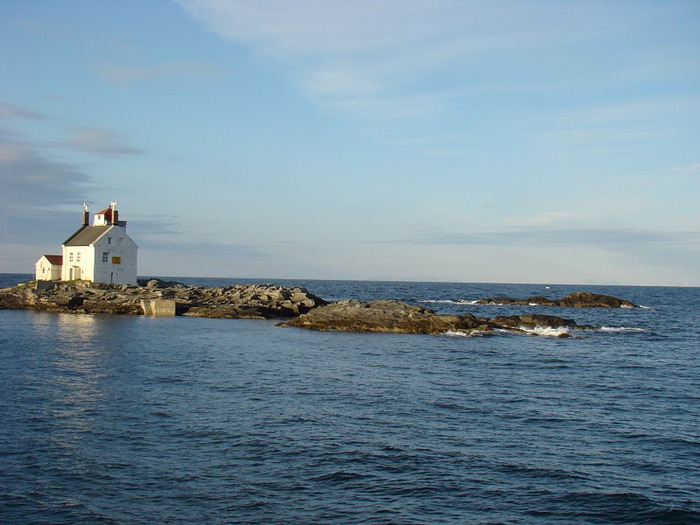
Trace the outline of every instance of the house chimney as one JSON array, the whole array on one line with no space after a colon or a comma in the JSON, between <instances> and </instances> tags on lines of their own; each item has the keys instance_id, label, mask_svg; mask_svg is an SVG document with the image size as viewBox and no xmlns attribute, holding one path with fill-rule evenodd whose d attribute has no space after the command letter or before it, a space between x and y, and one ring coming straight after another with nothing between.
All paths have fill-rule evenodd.
<instances>
[{"instance_id":1,"label":"house chimney","mask_svg":"<svg viewBox=\"0 0 700 525\"><path fill-rule=\"evenodd\" d=\"M89 224L89 204L87 203L83 203L82 221L82 225L84 226L88 226Z\"/></svg>"},{"instance_id":2,"label":"house chimney","mask_svg":"<svg viewBox=\"0 0 700 525\"><path fill-rule=\"evenodd\" d=\"M111 202L110 206L112 210L112 225L118 225L118 216L117 205L116 201L112 201L114 202Z\"/></svg>"}]
</instances>

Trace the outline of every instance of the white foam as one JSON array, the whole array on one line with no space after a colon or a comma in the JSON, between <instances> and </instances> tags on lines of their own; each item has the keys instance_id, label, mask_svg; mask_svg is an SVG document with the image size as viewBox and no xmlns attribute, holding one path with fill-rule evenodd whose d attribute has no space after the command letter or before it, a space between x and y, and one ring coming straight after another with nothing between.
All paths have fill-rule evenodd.
<instances>
[{"instance_id":1,"label":"white foam","mask_svg":"<svg viewBox=\"0 0 700 525\"><path fill-rule=\"evenodd\" d=\"M422 300L421 303L451 304L470 305L474 305L478 302L475 300Z\"/></svg>"},{"instance_id":2,"label":"white foam","mask_svg":"<svg viewBox=\"0 0 700 525\"><path fill-rule=\"evenodd\" d=\"M533 328L525 327L520 326L520 329L529 334L530 334L548 337L560 337L564 335L569 335L570 331L568 327L557 327L557 328L545 326L540 326L538 325Z\"/></svg>"},{"instance_id":3,"label":"white foam","mask_svg":"<svg viewBox=\"0 0 700 525\"><path fill-rule=\"evenodd\" d=\"M647 330L643 328L627 327L612 327L602 326L598 328L598 331L608 333L637 333L646 332Z\"/></svg>"},{"instance_id":4,"label":"white foam","mask_svg":"<svg viewBox=\"0 0 700 525\"><path fill-rule=\"evenodd\" d=\"M485 335L489 332L477 330L473 330L468 332L456 330L449 330L445 332L444 331L443 335L451 337L480 337Z\"/></svg>"}]
</instances>

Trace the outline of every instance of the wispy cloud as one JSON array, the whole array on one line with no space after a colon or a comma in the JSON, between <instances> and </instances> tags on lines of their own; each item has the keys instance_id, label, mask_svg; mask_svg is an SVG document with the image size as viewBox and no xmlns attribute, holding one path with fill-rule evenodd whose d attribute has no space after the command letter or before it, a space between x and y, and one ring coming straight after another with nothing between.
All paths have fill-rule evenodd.
<instances>
[{"instance_id":1,"label":"wispy cloud","mask_svg":"<svg viewBox=\"0 0 700 525\"><path fill-rule=\"evenodd\" d=\"M395 242L402 244L433 245L481 245L530 246L534 248L542 246L591 246L626 251L631 247L637 248L641 246L661 248L673 246L694 251L700 251L700 231L671 231L649 230L634 228L575 228L516 228L500 230L473 232L419 232L414 237L400 239Z\"/></svg>"},{"instance_id":2,"label":"wispy cloud","mask_svg":"<svg viewBox=\"0 0 700 525\"><path fill-rule=\"evenodd\" d=\"M60 161L43 155L28 143L18 142L4 136L0 148L0 183L3 189L1 193L3 206L15 206L25 202L53 202L60 204L68 202L76 193L80 193L90 180L77 165Z\"/></svg>"},{"instance_id":3,"label":"wispy cloud","mask_svg":"<svg viewBox=\"0 0 700 525\"><path fill-rule=\"evenodd\" d=\"M700 163L693 164L684 166L676 166L672 168L671 167L671 171L678 173L692 175L700 175Z\"/></svg>"},{"instance_id":4,"label":"wispy cloud","mask_svg":"<svg viewBox=\"0 0 700 525\"><path fill-rule=\"evenodd\" d=\"M145 66L135 66L131 65L125 66L113 65L101 67L101 74L110 82L122 87L130 87L134 84L156 80L175 78L196 78L217 76L223 73L223 70L215 65L203 62L177 62L173 63Z\"/></svg>"},{"instance_id":5,"label":"wispy cloud","mask_svg":"<svg viewBox=\"0 0 700 525\"><path fill-rule=\"evenodd\" d=\"M631 12L599 4L572 4L542 1L521 4L508 1L450 0L355 0L306 0L302 2L227 0L177 0L179 4L213 32L230 41L247 45L257 53L284 64L290 75L308 95L327 107L352 111L372 108L376 117L384 106L394 115L402 99L423 99L445 90L456 92L470 86L487 93L494 89L528 90L581 89L578 83L584 78L600 83L605 70L615 75L620 72L619 64L606 64L605 60L581 64L577 53L582 49L615 39L631 25L644 25L651 21L648 11ZM421 111L404 111L406 115L422 114L426 110L445 111L451 106L422 104ZM628 58L625 66L638 72L641 61ZM381 104L395 98L395 104Z\"/></svg>"},{"instance_id":6,"label":"wispy cloud","mask_svg":"<svg viewBox=\"0 0 700 525\"><path fill-rule=\"evenodd\" d=\"M363 106L357 98L377 96L380 100L390 95L407 96L412 89L425 93L427 88L411 85L427 74L450 71L459 86L472 59L504 52L538 49L562 38L571 39L572 28L551 25L545 32L542 22L568 12L553 5L546 12L535 9L513 9L513 3L447 0L383 1L359 0L354 2L319 0L291 3L280 0L270 0L258 2L207 0L179 0L180 5L225 39L250 45L256 52L292 66L299 85L314 97L335 99L348 97L347 105Z\"/></svg>"},{"instance_id":7,"label":"wispy cloud","mask_svg":"<svg viewBox=\"0 0 700 525\"><path fill-rule=\"evenodd\" d=\"M61 161L43 154L31 144L14 139L6 134L0 132L0 209L1 237L3 242L25 242L29 239L40 243L45 237L50 237L51 228L64 228L68 233L77 216L60 210L62 206L71 205L84 201L86 197L94 188L92 179L84 173L79 165Z\"/></svg>"},{"instance_id":8,"label":"wispy cloud","mask_svg":"<svg viewBox=\"0 0 700 525\"><path fill-rule=\"evenodd\" d=\"M118 135L116 132L110 129L93 127L78 128L67 140L54 143L52 145L98 156L104 156L108 157L128 155L140 155L145 152L141 149L127 145Z\"/></svg>"},{"instance_id":9,"label":"wispy cloud","mask_svg":"<svg viewBox=\"0 0 700 525\"><path fill-rule=\"evenodd\" d=\"M26 119L40 121L54 120L54 117L38 112L22 106L6 103L2 103L0 106L0 119Z\"/></svg>"}]
</instances>

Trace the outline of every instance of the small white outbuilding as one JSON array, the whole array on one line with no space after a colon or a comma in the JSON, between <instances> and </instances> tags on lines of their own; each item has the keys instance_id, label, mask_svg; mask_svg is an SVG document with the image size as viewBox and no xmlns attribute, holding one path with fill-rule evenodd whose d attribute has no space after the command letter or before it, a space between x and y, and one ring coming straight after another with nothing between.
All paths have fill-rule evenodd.
<instances>
[{"instance_id":1,"label":"small white outbuilding","mask_svg":"<svg viewBox=\"0 0 700 525\"><path fill-rule=\"evenodd\" d=\"M36 280L43 280L47 281L54 280L61 280L62 264L62 255L52 255L44 254L37 262L35 265L35 274Z\"/></svg>"}]
</instances>

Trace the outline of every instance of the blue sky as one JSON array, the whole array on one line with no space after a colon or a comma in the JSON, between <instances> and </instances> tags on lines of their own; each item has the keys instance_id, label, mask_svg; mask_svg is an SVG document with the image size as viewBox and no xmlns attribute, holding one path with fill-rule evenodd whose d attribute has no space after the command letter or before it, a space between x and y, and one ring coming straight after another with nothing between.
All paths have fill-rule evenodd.
<instances>
[{"instance_id":1,"label":"blue sky","mask_svg":"<svg viewBox=\"0 0 700 525\"><path fill-rule=\"evenodd\" d=\"M10 0L0 3L0 272L31 272L39 254L59 252L61 242L79 225L83 201L96 212L115 199L138 246L140 275L423 280L479 282L594 283L700 285L700 1L644 1L298 0L90 1Z\"/></svg>"}]
</instances>

